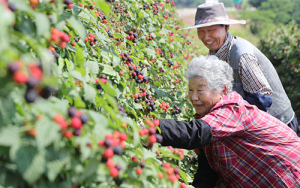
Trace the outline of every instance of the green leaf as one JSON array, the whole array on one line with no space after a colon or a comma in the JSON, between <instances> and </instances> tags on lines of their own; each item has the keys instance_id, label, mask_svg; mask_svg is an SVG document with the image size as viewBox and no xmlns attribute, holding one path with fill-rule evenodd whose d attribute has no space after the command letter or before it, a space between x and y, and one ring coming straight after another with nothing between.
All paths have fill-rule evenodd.
<instances>
[{"instance_id":1,"label":"green leaf","mask_svg":"<svg viewBox=\"0 0 300 188\"><path fill-rule=\"evenodd\" d=\"M58 138L59 134L60 127L57 124L45 117L37 121L36 126L36 140L39 148L44 148L46 147L53 142Z\"/></svg>"},{"instance_id":2,"label":"green leaf","mask_svg":"<svg viewBox=\"0 0 300 188\"><path fill-rule=\"evenodd\" d=\"M38 152L36 148L32 146L22 146L17 152L16 162L18 169L18 170L22 175L25 180L30 184L32 184L38 180L41 176L45 170L45 153L44 151Z\"/></svg>"},{"instance_id":3,"label":"green leaf","mask_svg":"<svg viewBox=\"0 0 300 188\"><path fill-rule=\"evenodd\" d=\"M19 127L13 126L14 127L10 126L12 127L6 127L1 129L0 136L0 145L3 146L11 146L18 143L20 138L19 135L20 130Z\"/></svg>"},{"instance_id":4,"label":"green leaf","mask_svg":"<svg viewBox=\"0 0 300 188\"><path fill-rule=\"evenodd\" d=\"M86 106L86 104L78 97L76 97L74 101L74 103L75 107L80 108L85 108Z\"/></svg>"},{"instance_id":5,"label":"green leaf","mask_svg":"<svg viewBox=\"0 0 300 188\"><path fill-rule=\"evenodd\" d=\"M97 62L95 61L87 61L86 63L85 61L85 66L89 71L90 72L95 75L99 73L99 67Z\"/></svg>"},{"instance_id":6,"label":"green leaf","mask_svg":"<svg viewBox=\"0 0 300 188\"><path fill-rule=\"evenodd\" d=\"M84 87L84 99L88 101L93 102L95 100L96 92L95 88L90 86L91 85L85 84Z\"/></svg>"},{"instance_id":7,"label":"green leaf","mask_svg":"<svg viewBox=\"0 0 300 188\"><path fill-rule=\"evenodd\" d=\"M116 76L117 74L117 73L111 66L104 64L101 63L100 65L103 66L104 69L103 69L102 73L105 74L113 76Z\"/></svg>"},{"instance_id":8,"label":"green leaf","mask_svg":"<svg viewBox=\"0 0 300 188\"><path fill-rule=\"evenodd\" d=\"M148 48L143 49L146 51L147 55L149 55L151 57L155 57L156 56L156 52L152 49Z\"/></svg>"},{"instance_id":9,"label":"green leaf","mask_svg":"<svg viewBox=\"0 0 300 188\"><path fill-rule=\"evenodd\" d=\"M186 184L188 184L187 176L185 172L181 170L180 169L179 175L180 173L180 176L183 180L185 183Z\"/></svg>"},{"instance_id":10,"label":"green leaf","mask_svg":"<svg viewBox=\"0 0 300 188\"><path fill-rule=\"evenodd\" d=\"M62 168L66 163L69 158L65 158L64 160L55 160L47 162L47 166L48 172L47 170L47 175L50 181L53 182L57 176L60 172Z\"/></svg>"},{"instance_id":11,"label":"green leaf","mask_svg":"<svg viewBox=\"0 0 300 188\"><path fill-rule=\"evenodd\" d=\"M99 159L93 158L94 159L90 159L89 162L85 168L83 173L82 174L78 179L79 180L83 180L92 175L97 171L99 163Z\"/></svg>"},{"instance_id":12,"label":"green leaf","mask_svg":"<svg viewBox=\"0 0 300 188\"><path fill-rule=\"evenodd\" d=\"M45 33L50 31L50 25L49 20L45 14L41 13L35 13L35 20L37 32L37 35L40 36L44 34Z\"/></svg>"},{"instance_id":13,"label":"green leaf","mask_svg":"<svg viewBox=\"0 0 300 188\"><path fill-rule=\"evenodd\" d=\"M83 78L81 73L77 71L73 70L75 71L70 72L71 76L72 76L76 79L81 80L79 81L83 81Z\"/></svg>"},{"instance_id":14,"label":"green leaf","mask_svg":"<svg viewBox=\"0 0 300 188\"><path fill-rule=\"evenodd\" d=\"M80 47L76 44L76 51L75 62L76 66L82 66L84 63L84 57Z\"/></svg>"},{"instance_id":15,"label":"green leaf","mask_svg":"<svg viewBox=\"0 0 300 188\"><path fill-rule=\"evenodd\" d=\"M143 108L141 104L139 103L133 103L134 110L135 109L142 109Z\"/></svg>"},{"instance_id":16,"label":"green leaf","mask_svg":"<svg viewBox=\"0 0 300 188\"><path fill-rule=\"evenodd\" d=\"M82 23L74 17L73 16L67 20L68 23L72 25L72 26L77 32L79 36L83 41L86 35L86 30Z\"/></svg>"},{"instance_id":17,"label":"green leaf","mask_svg":"<svg viewBox=\"0 0 300 188\"><path fill-rule=\"evenodd\" d=\"M46 166L45 157L45 152L38 152L34 157L31 164L27 169L23 175L24 179L30 184L32 184L38 180L44 172L45 170L45 164Z\"/></svg>"}]
</instances>

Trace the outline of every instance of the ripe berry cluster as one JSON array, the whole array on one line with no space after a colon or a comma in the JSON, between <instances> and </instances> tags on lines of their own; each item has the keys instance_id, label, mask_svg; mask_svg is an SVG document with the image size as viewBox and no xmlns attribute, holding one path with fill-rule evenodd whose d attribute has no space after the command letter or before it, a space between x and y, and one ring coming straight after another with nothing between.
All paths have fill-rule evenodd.
<instances>
[{"instance_id":1,"label":"ripe berry cluster","mask_svg":"<svg viewBox=\"0 0 300 188\"><path fill-rule=\"evenodd\" d=\"M60 126L62 131L64 132L64 136L67 138L69 138L73 136L80 136L81 134L81 129L82 129L84 124L86 124L89 120L89 116L81 111L76 109L76 108L72 106L68 108L68 118L63 118L65 117L60 114L58 114L54 115L53 120ZM70 129L69 127L70 124Z\"/></svg>"},{"instance_id":2,"label":"ripe berry cluster","mask_svg":"<svg viewBox=\"0 0 300 188\"><path fill-rule=\"evenodd\" d=\"M73 1L71 0L64 0L63 3L70 9L74 8L73 7Z\"/></svg>"},{"instance_id":3,"label":"ripe berry cluster","mask_svg":"<svg viewBox=\"0 0 300 188\"><path fill-rule=\"evenodd\" d=\"M138 42L137 41L138 34L133 32L132 30L126 33L129 35L125 38L128 40L132 41L134 43Z\"/></svg>"},{"instance_id":4,"label":"ripe berry cluster","mask_svg":"<svg viewBox=\"0 0 300 188\"><path fill-rule=\"evenodd\" d=\"M143 6L143 10L150 9L149 5L145 4Z\"/></svg>"},{"instance_id":5,"label":"ripe berry cluster","mask_svg":"<svg viewBox=\"0 0 300 188\"><path fill-rule=\"evenodd\" d=\"M59 47L64 48L65 48L70 39L69 38L70 36L62 31L57 30L59 29L53 28L51 30L51 36L50 40L53 42L57 43Z\"/></svg>"},{"instance_id":6,"label":"ripe berry cluster","mask_svg":"<svg viewBox=\"0 0 300 188\"><path fill-rule=\"evenodd\" d=\"M168 112L168 109L171 107L169 105L164 102L163 101L160 105L159 103L159 108L163 109L165 112Z\"/></svg>"},{"instance_id":7,"label":"ripe berry cluster","mask_svg":"<svg viewBox=\"0 0 300 188\"><path fill-rule=\"evenodd\" d=\"M54 93L55 92L53 88L47 86L43 87L39 86L43 76L43 72L41 67L42 66L34 63L32 63L26 66L25 65L22 61L17 61L19 62L15 62L8 65L8 71L12 76L15 83L20 84L26 84L27 89L24 97L27 103L33 103L39 95L44 98L46 99L50 97L50 95Z\"/></svg>"},{"instance_id":8,"label":"ripe berry cluster","mask_svg":"<svg viewBox=\"0 0 300 188\"><path fill-rule=\"evenodd\" d=\"M156 126L159 126L159 120L156 120L158 119L152 121L148 119L146 119L145 122L146 126L150 128L143 128L139 130L139 135L143 137L145 137L147 148L152 148L154 143L159 142L157 143L162 143L163 139L161 135L160 134L156 134Z\"/></svg>"},{"instance_id":9,"label":"ripe berry cluster","mask_svg":"<svg viewBox=\"0 0 300 188\"><path fill-rule=\"evenodd\" d=\"M98 11L94 12L98 15L98 17L101 21L101 23L107 23L107 20L105 14L101 12L96 12Z\"/></svg>"},{"instance_id":10,"label":"ripe berry cluster","mask_svg":"<svg viewBox=\"0 0 300 188\"><path fill-rule=\"evenodd\" d=\"M181 113L181 109L175 105L174 106L174 110L175 108L174 112L173 110L171 114L174 115Z\"/></svg>"},{"instance_id":11,"label":"ripe berry cluster","mask_svg":"<svg viewBox=\"0 0 300 188\"><path fill-rule=\"evenodd\" d=\"M155 39L155 35L154 37L150 32L149 36L146 36L146 38L148 41L149 43L150 40L154 40Z\"/></svg>"},{"instance_id":12,"label":"ripe berry cluster","mask_svg":"<svg viewBox=\"0 0 300 188\"><path fill-rule=\"evenodd\" d=\"M90 46L92 46L96 44L98 40L98 39L95 35L90 33L85 39L86 42L89 42Z\"/></svg>"},{"instance_id":13,"label":"ripe berry cluster","mask_svg":"<svg viewBox=\"0 0 300 188\"><path fill-rule=\"evenodd\" d=\"M175 183L179 178L180 180L180 174L179 176L180 169L177 167L172 168L170 164L168 163L162 163L162 167L164 167L164 172L168 175L168 179L173 183ZM186 184L182 183L180 185L181 188L187 188L188 186ZM163 178L163 174L159 174L159 178Z\"/></svg>"},{"instance_id":14,"label":"ripe berry cluster","mask_svg":"<svg viewBox=\"0 0 300 188\"><path fill-rule=\"evenodd\" d=\"M116 178L118 175L122 167L118 164L115 165L113 160L113 156L116 155L121 155L123 151L123 150L126 146L125 142L127 138L127 134L125 133L121 133L115 130L113 134L106 134L105 139L106 140L99 140L98 144L100 145L98 146L105 148L104 152L101 159L102 162L106 163L106 166L110 168L110 175L114 178Z\"/></svg>"}]
</instances>

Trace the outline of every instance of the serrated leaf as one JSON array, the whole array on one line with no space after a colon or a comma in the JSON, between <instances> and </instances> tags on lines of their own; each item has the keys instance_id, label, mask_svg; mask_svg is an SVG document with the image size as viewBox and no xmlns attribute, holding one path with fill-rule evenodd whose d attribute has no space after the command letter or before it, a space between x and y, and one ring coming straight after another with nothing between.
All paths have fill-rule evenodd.
<instances>
[{"instance_id":1,"label":"serrated leaf","mask_svg":"<svg viewBox=\"0 0 300 188\"><path fill-rule=\"evenodd\" d=\"M93 158L94 159L90 159L82 174L78 179L81 180L85 179L90 176L97 171L99 163L99 159Z\"/></svg>"},{"instance_id":2,"label":"serrated leaf","mask_svg":"<svg viewBox=\"0 0 300 188\"><path fill-rule=\"evenodd\" d=\"M50 25L49 20L45 14L41 13L39 13L35 12L35 19L37 34L38 36L42 35L46 32L49 32L50 28Z\"/></svg>"},{"instance_id":3,"label":"serrated leaf","mask_svg":"<svg viewBox=\"0 0 300 188\"><path fill-rule=\"evenodd\" d=\"M135 109L142 109L143 108L141 104L139 103L133 103L134 110Z\"/></svg>"},{"instance_id":4,"label":"serrated leaf","mask_svg":"<svg viewBox=\"0 0 300 188\"><path fill-rule=\"evenodd\" d=\"M102 72L103 74L107 74L112 76L116 76L117 74L117 72L110 66L105 64L101 64L104 68Z\"/></svg>"},{"instance_id":5,"label":"serrated leaf","mask_svg":"<svg viewBox=\"0 0 300 188\"><path fill-rule=\"evenodd\" d=\"M16 126L12 127L5 127L1 129L0 136L0 145L3 146L10 146L14 145L18 143L20 138L19 135L20 130L19 127L15 127Z\"/></svg>"},{"instance_id":6,"label":"serrated leaf","mask_svg":"<svg viewBox=\"0 0 300 188\"><path fill-rule=\"evenodd\" d=\"M45 163L46 165L45 158L45 153L43 152L38 152L34 157L31 164L28 168L23 175L23 178L30 184L32 184L38 180L44 172L45 170Z\"/></svg>"},{"instance_id":7,"label":"serrated leaf","mask_svg":"<svg viewBox=\"0 0 300 188\"><path fill-rule=\"evenodd\" d=\"M72 25L73 29L76 30L79 36L82 40L84 40L86 33L86 32L85 28L81 22L74 17L73 16L66 21L71 25Z\"/></svg>"},{"instance_id":8,"label":"serrated leaf","mask_svg":"<svg viewBox=\"0 0 300 188\"><path fill-rule=\"evenodd\" d=\"M83 78L81 73L77 71L73 70L75 71L70 72L71 76L72 76L76 79L81 80L79 81L83 81Z\"/></svg>"},{"instance_id":9,"label":"serrated leaf","mask_svg":"<svg viewBox=\"0 0 300 188\"><path fill-rule=\"evenodd\" d=\"M45 170L45 155L44 151L38 152L36 148L32 146L23 146L22 148L21 146L17 152L16 158L16 162L18 169L18 170L26 181L31 184L38 180L42 174Z\"/></svg>"},{"instance_id":10,"label":"serrated leaf","mask_svg":"<svg viewBox=\"0 0 300 188\"><path fill-rule=\"evenodd\" d=\"M95 98L96 94L96 92L95 88L94 88L87 84L85 84L84 87L84 99L88 101L93 102Z\"/></svg>"},{"instance_id":11,"label":"serrated leaf","mask_svg":"<svg viewBox=\"0 0 300 188\"><path fill-rule=\"evenodd\" d=\"M50 181L53 182L61 170L63 166L66 162L69 159L67 158L63 160L55 160L47 162L47 166L48 172L47 170L47 175Z\"/></svg>"},{"instance_id":12,"label":"serrated leaf","mask_svg":"<svg viewBox=\"0 0 300 188\"><path fill-rule=\"evenodd\" d=\"M156 56L156 52L152 49L148 48L143 49L146 51L147 55L149 55L151 57L155 57Z\"/></svg>"},{"instance_id":13,"label":"serrated leaf","mask_svg":"<svg viewBox=\"0 0 300 188\"><path fill-rule=\"evenodd\" d=\"M35 126L36 132L36 140L39 148L44 148L46 147L53 142L58 138L60 128L59 127L57 124L47 118L43 118L39 120L38 120Z\"/></svg>"},{"instance_id":14,"label":"serrated leaf","mask_svg":"<svg viewBox=\"0 0 300 188\"><path fill-rule=\"evenodd\" d=\"M99 67L97 62L95 61L88 61L86 62L85 63L85 67L88 68L88 69L91 73L95 75L99 73Z\"/></svg>"}]
</instances>

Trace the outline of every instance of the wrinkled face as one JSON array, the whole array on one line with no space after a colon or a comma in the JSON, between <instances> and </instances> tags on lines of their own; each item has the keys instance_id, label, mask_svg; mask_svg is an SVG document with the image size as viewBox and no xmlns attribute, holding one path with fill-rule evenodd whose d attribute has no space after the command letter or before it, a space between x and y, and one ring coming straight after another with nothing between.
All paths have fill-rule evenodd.
<instances>
[{"instance_id":1,"label":"wrinkled face","mask_svg":"<svg viewBox=\"0 0 300 188\"><path fill-rule=\"evenodd\" d=\"M189 99L193 106L197 114L201 115L201 117L205 116L211 109L211 108L225 95L216 93L209 88L206 81L201 77L197 77L189 79L189 88L188 95Z\"/></svg>"},{"instance_id":2,"label":"wrinkled face","mask_svg":"<svg viewBox=\"0 0 300 188\"><path fill-rule=\"evenodd\" d=\"M205 27L197 28L198 37L203 43L210 51L215 51L219 50L224 43L226 38L227 33L229 29L229 26L223 25L212 25L214 26L209 26Z\"/></svg>"}]
</instances>

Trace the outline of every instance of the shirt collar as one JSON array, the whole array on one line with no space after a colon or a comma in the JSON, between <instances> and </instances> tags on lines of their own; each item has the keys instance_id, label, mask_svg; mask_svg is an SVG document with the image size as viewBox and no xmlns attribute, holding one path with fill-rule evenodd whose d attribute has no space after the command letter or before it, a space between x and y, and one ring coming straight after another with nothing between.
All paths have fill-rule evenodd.
<instances>
[{"instance_id":1,"label":"shirt collar","mask_svg":"<svg viewBox=\"0 0 300 188\"><path fill-rule=\"evenodd\" d=\"M209 51L209 55L216 55L219 59L224 61L229 62L229 57L230 53L229 53L234 42L234 37L228 32L226 36L225 42L224 43L218 51Z\"/></svg>"}]
</instances>

